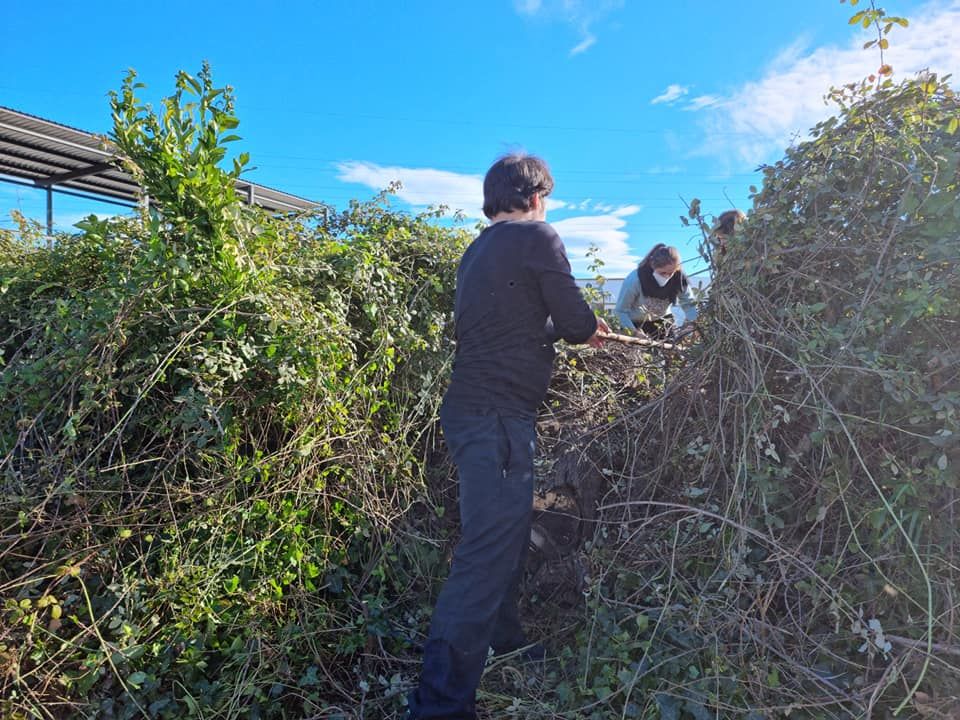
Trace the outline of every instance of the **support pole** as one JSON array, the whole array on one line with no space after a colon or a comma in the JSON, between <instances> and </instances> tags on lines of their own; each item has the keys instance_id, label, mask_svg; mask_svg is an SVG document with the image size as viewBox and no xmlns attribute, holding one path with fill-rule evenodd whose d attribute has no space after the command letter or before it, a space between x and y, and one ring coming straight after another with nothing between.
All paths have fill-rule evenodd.
<instances>
[{"instance_id":1,"label":"support pole","mask_svg":"<svg viewBox=\"0 0 960 720\"><path fill-rule=\"evenodd\" d=\"M53 241L53 191L51 186L46 186L46 226L48 241L48 247L52 247Z\"/></svg>"}]
</instances>

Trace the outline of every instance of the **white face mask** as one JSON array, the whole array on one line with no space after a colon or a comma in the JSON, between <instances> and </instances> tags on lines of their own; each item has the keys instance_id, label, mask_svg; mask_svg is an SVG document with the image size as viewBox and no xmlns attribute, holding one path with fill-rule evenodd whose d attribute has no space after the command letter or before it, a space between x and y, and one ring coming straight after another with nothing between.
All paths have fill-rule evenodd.
<instances>
[{"instance_id":1,"label":"white face mask","mask_svg":"<svg viewBox=\"0 0 960 720\"><path fill-rule=\"evenodd\" d=\"M665 276L657 272L653 272L653 277L657 283L660 287L664 287L670 280L672 276Z\"/></svg>"}]
</instances>

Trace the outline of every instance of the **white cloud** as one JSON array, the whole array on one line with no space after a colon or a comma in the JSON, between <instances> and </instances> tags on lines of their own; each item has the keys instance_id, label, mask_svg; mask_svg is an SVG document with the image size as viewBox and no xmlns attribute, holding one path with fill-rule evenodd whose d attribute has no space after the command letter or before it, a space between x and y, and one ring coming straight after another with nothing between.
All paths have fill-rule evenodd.
<instances>
[{"instance_id":1,"label":"white cloud","mask_svg":"<svg viewBox=\"0 0 960 720\"><path fill-rule=\"evenodd\" d=\"M802 134L835 111L835 106L826 106L823 98L830 87L858 81L875 72L880 65L879 56L875 48L863 50L863 42L872 38L868 31L856 35L846 47L829 46L808 50L800 40L785 50L770 64L762 78L745 84L706 108L704 125L706 136L701 154L722 154L738 165L752 165L769 160L783 150L797 134ZM896 26L889 36L890 48L885 52L884 61L892 65L895 72L894 79L904 79L926 68L941 75L960 72L960 43L955 42L960 30L960 0L932 2L917 9L909 27L904 30Z\"/></svg>"},{"instance_id":2,"label":"white cloud","mask_svg":"<svg viewBox=\"0 0 960 720\"><path fill-rule=\"evenodd\" d=\"M642 206L633 204L617 206L602 202L596 202L591 199L587 199L579 203L565 204L571 210L585 211L600 214L609 214L617 216L624 217L638 213L642 210Z\"/></svg>"},{"instance_id":3,"label":"white cloud","mask_svg":"<svg viewBox=\"0 0 960 720\"><path fill-rule=\"evenodd\" d=\"M374 163L359 161L338 163L338 179L345 182L358 183L378 192L398 181L401 185L395 196L417 208L445 205L452 212L461 211L468 218L482 219L483 176L464 174L429 168L413 168L393 166L382 166ZM547 211L560 210L569 207L569 202L549 196L546 201Z\"/></svg>"},{"instance_id":4,"label":"white cloud","mask_svg":"<svg viewBox=\"0 0 960 720\"><path fill-rule=\"evenodd\" d=\"M563 239L575 273L584 274L590 262L585 253L595 244L604 263L603 273L616 275L625 274L635 267L638 259L631 252L627 243L629 236L625 229L628 217L641 212L642 207L635 204L615 206L588 198L576 204L549 197L547 201L548 219ZM416 207L446 205L453 210L462 210L468 218L482 218L482 177L428 168L411 168L378 165L370 162L353 161L339 163L339 180L362 184L378 192L397 180L403 184L396 194L402 200ZM553 221L549 212L563 209L585 213L598 212L601 214L585 214Z\"/></svg>"},{"instance_id":5,"label":"white cloud","mask_svg":"<svg viewBox=\"0 0 960 720\"><path fill-rule=\"evenodd\" d=\"M695 111L715 106L722 102L722 98L715 95L701 95L691 99L684 108L686 110Z\"/></svg>"},{"instance_id":6,"label":"white cloud","mask_svg":"<svg viewBox=\"0 0 960 720\"><path fill-rule=\"evenodd\" d=\"M463 174L429 168L411 168L392 166L383 166L363 161L351 161L338 164L338 179L364 185L376 191L380 191L396 181L402 184L396 195L402 200L416 207L445 205L452 211L462 211L468 218L482 218L483 176Z\"/></svg>"},{"instance_id":7,"label":"white cloud","mask_svg":"<svg viewBox=\"0 0 960 720\"><path fill-rule=\"evenodd\" d=\"M605 262L602 271L605 275L616 276L626 274L637 265L638 257L632 254L627 243L629 235L624 229L627 223L625 216L640 211L639 206L627 206L619 210L620 214L615 213L571 217L550 223L563 240L575 275L583 276L591 262L586 253L593 245L599 249L599 257Z\"/></svg>"},{"instance_id":8,"label":"white cloud","mask_svg":"<svg viewBox=\"0 0 960 720\"><path fill-rule=\"evenodd\" d=\"M586 35L582 41L571 49L569 54L572 56L584 52L595 44L597 39L596 36L591 33L587 32Z\"/></svg>"},{"instance_id":9,"label":"white cloud","mask_svg":"<svg viewBox=\"0 0 960 720\"><path fill-rule=\"evenodd\" d=\"M613 12L623 7L625 0L514 0L514 7L517 13L525 16L560 21L574 28L580 36L579 40L568 53L572 56L581 54L597 43L597 36L592 29Z\"/></svg>"},{"instance_id":10,"label":"white cloud","mask_svg":"<svg viewBox=\"0 0 960 720\"><path fill-rule=\"evenodd\" d=\"M643 207L639 205L633 204L631 205L625 205L613 210L611 214L618 217L625 217L639 213Z\"/></svg>"},{"instance_id":11,"label":"white cloud","mask_svg":"<svg viewBox=\"0 0 960 720\"><path fill-rule=\"evenodd\" d=\"M689 92L689 88L678 84L670 84L661 95L654 98L649 102L652 104L659 104L664 103L671 104L678 100Z\"/></svg>"}]
</instances>

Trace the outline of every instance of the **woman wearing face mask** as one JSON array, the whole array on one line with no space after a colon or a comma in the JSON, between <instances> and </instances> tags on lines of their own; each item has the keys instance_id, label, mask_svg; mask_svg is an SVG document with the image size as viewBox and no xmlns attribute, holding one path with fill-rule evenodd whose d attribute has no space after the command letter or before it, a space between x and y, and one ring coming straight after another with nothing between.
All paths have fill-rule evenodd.
<instances>
[{"instance_id":1,"label":"woman wearing face mask","mask_svg":"<svg viewBox=\"0 0 960 720\"><path fill-rule=\"evenodd\" d=\"M679 251L675 248L661 243L655 245L634 271L626 277L621 287L615 309L618 317L624 328L654 339L662 340L667 337L670 325L668 318L671 306L679 304L684 314L685 323L694 321L697 316L697 311L690 293L688 280L681 268Z\"/></svg>"}]
</instances>

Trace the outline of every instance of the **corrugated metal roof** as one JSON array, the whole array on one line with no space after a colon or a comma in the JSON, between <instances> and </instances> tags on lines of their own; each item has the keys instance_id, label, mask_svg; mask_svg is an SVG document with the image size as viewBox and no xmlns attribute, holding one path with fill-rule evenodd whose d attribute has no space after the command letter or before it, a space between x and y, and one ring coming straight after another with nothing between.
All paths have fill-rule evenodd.
<instances>
[{"instance_id":1,"label":"corrugated metal roof","mask_svg":"<svg viewBox=\"0 0 960 720\"><path fill-rule=\"evenodd\" d=\"M141 189L131 175L116 164L116 154L107 138L19 111L0 106L0 173L42 187L64 188L106 198L135 202L141 197ZM272 212L299 211L317 207L318 203L268 187L244 181L237 181L237 190L244 199Z\"/></svg>"}]
</instances>

